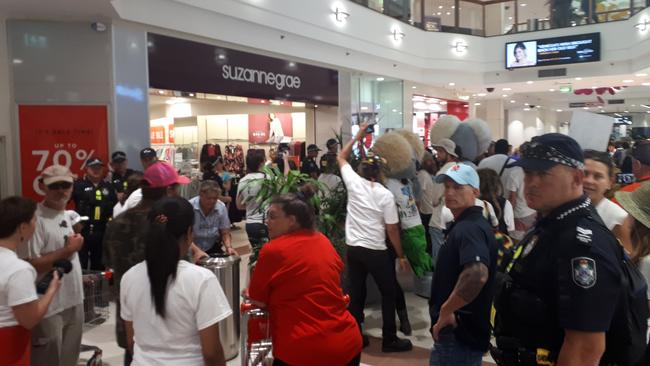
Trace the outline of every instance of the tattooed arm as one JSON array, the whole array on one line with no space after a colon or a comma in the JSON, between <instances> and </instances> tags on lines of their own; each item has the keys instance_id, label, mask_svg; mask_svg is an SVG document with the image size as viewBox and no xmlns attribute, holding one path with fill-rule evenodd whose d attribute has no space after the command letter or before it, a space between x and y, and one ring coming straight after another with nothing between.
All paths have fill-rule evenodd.
<instances>
[{"instance_id":1,"label":"tattooed arm","mask_svg":"<svg viewBox=\"0 0 650 366\"><path fill-rule=\"evenodd\" d=\"M433 327L431 331L435 340L437 340L439 332L447 326L455 327L456 325L454 312L471 302L476 298L488 280L488 269L486 265L480 262L466 264L457 281L454 289L449 297L441 307L438 321Z\"/></svg>"}]
</instances>

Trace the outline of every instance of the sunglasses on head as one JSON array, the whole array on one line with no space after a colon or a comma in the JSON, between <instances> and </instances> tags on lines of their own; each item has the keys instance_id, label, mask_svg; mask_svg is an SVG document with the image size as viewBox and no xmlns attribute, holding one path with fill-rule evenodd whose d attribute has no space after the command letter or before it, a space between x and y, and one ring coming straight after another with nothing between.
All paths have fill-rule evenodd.
<instances>
[{"instance_id":1,"label":"sunglasses on head","mask_svg":"<svg viewBox=\"0 0 650 366\"><path fill-rule=\"evenodd\" d=\"M71 188L73 184L69 182L57 182L47 185L48 189L51 190L58 190L62 189L65 190Z\"/></svg>"}]
</instances>

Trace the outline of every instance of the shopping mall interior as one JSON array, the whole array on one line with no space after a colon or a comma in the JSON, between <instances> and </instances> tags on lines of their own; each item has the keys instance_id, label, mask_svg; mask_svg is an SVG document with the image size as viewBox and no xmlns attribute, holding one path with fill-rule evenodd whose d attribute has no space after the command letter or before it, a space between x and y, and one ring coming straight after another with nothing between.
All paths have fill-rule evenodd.
<instances>
[{"instance_id":1,"label":"shopping mall interior","mask_svg":"<svg viewBox=\"0 0 650 366\"><path fill-rule=\"evenodd\" d=\"M452 116L459 123L480 119L479 141L505 139L516 149L533 138L550 132L569 135L585 147L606 151L608 142L618 146L650 138L650 0L235 0L1 0L0 5L0 198L19 195L42 200L41 173L46 166L60 163L82 177L89 157L98 157L107 165L114 151L124 151L130 167L140 171L140 152L146 146L192 181L195 195L205 170L205 151L218 151L236 182L247 174L243 156L252 148L273 157L286 144L291 159L299 166L311 144L317 145L321 157L330 138L345 144L365 121L375 125L366 148L393 130L405 130L415 134L426 149L432 150L432 130L439 120ZM411 314L413 353L385 354L380 351L382 313L376 287L369 291L365 328L372 344L362 352L361 365L427 365L433 341L427 299L416 294L418 284L409 273L398 275ZM114 340L115 305L112 301L105 322L84 329L83 343L102 348L105 365L122 365L123 351ZM241 256L236 292L247 288L250 249L244 221L233 223L233 246ZM235 334L226 336L231 347L228 365L241 365L244 349L239 350L239 316ZM495 365L493 357L486 354L482 364ZM234 295L233 310L239 314L239 297ZM80 365L89 359L82 352Z\"/></svg>"}]
</instances>

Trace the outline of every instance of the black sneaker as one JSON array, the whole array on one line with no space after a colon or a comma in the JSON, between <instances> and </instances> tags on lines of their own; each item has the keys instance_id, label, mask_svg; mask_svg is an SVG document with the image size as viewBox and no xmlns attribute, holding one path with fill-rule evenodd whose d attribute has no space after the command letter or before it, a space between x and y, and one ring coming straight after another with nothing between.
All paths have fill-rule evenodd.
<instances>
[{"instance_id":1,"label":"black sneaker","mask_svg":"<svg viewBox=\"0 0 650 366\"><path fill-rule=\"evenodd\" d=\"M406 321L401 321L400 324L400 330L404 335L408 336L412 335L412 330L411 325L408 319L404 320Z\"/></svg>"},{"instance_id":2,"label":"black sneaker","mask_svg":"<svg viewBox=\"0 0 650 366\"><path fill-rule=\"evenodd\" d=\"M382 352L388 353L397 352L404 352L412 350L412 343L407 339L401 339L396 337L396 338L390 341L383 340L382 345Z\"/></svg>"},{"instance_id":3,"label":"black sneaker","mask_svg":"<svg viewBox=\"0 0 650 366\"><path fill-rule=\"evenodd\" d=\"M364 348L365 348L369 346L369 336L364 334L362 334L363 349Z\"/></svg>"}]
</instances>

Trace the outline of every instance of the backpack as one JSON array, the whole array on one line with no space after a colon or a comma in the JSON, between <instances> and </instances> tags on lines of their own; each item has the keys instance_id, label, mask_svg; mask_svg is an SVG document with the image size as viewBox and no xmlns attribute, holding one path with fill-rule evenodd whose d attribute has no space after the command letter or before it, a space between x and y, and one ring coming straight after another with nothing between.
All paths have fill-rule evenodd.
<instances>
[{"instance_id":1,"label":"backpack","mask_svg":"<svg viewBox=\"0 0 650 366\"><path fill-rule=\"evenodd\" d=\"M632 262L630 258L623 249L622 245L618 245L617 254L621 267L621 290L619 302L615 311L610 328L606 333L606 350L601 360L600 365L632 366L641 365L640 361L644 356L647 346L648 317L650 313L648 306L647 285L644 276Z\"/></svg>"}]
</instances>

